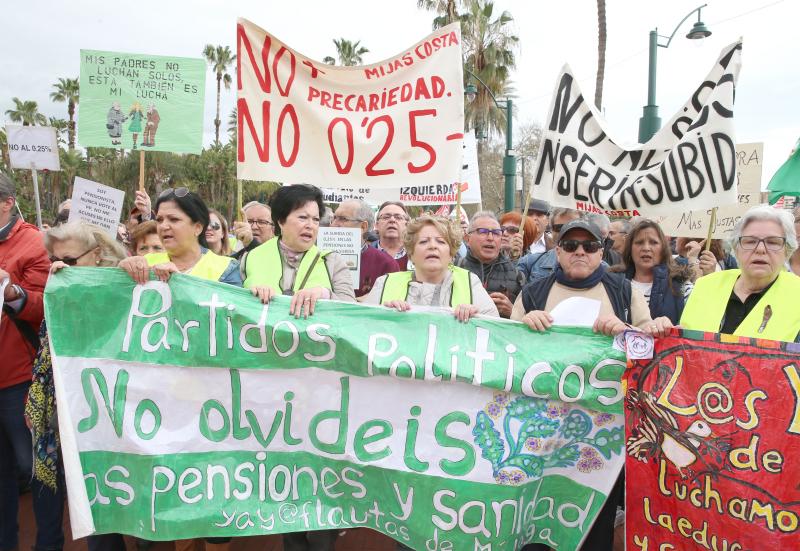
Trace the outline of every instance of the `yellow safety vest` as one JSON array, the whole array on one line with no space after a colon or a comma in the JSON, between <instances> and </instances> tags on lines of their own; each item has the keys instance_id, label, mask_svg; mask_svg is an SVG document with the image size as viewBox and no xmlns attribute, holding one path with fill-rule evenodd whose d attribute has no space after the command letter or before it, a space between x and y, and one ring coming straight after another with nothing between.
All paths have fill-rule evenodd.
<instances>
[{"instance_id":1,"label":"yellow safety vest","mask_svg":"<svg viewBox=\"0 0 800 551\"><path fill-rule=\"evenodd\" d=\"M198 262L187 274L204 279L214 281L218 281L223 274L228 268L233 260L232 258L218 255L209 250L203 254ZM161 253L152 253L145 255L149 266L167 263L172 261L167 253L163 252Z\"/></svg>"},{"instance_id":2,"label":"yellow safety vest","mask_svg":"<svg viewBox=\"0 0 800 551\"><path fill-rule=\"evenodd\" d=\"M283 260L279 250L278 237L274 237L249 252L244 259L244 273L245 279L243 284L246 289L255 286L268 286L279 294L283 292ZM320 287L332 290L332 284L324 259L331 251L321 251L314 245L304 254L297 271L291 291L296 292L304 288L311 288Z\"/></svg>"},{"instance_id":3,"label":"yellow safety vest","mask_svg":"<svg viewBox=\"0 0 800 551\"><path fill-rule=\"evenodd\" d=\"M742 322L734 331L733 335L790 342L794 341L800 330L800 277L784 271L779 274L777 279ZM742 271L738 269L731 269L707 275L697 280L682 314L680 325L685 328L710 332L718 332L734 285ZM759 332L764 320L764 312L767 305L771 307L772 313L763 330Z\"/></svg>"},{"instance_id":4,"label":"yellow safety vest","mask_svg":"<svg viewBox=\"0 0 800 551\"><path fill-rule=\"evenodd\" d=\"M409 286L413 278L413 271L407 271L403 272L396 272L387 274L381 296L380 303L383 304L393 300L406 300L408 296ZM452 273L453 282L451 292L450 304L452 308L463 304L472 304L472 292L470 278L470 273L468 270L450 265L449 268Z\"/></svg>"}]
</instances>

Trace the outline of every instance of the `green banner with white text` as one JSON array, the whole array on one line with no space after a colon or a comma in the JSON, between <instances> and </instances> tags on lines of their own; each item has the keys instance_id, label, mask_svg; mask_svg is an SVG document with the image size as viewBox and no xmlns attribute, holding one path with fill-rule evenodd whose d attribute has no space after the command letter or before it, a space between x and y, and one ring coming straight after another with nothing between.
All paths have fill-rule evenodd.
<instances>
[{"instance_id":1,"label":"green banner with white text","mask_svg":"<svg viewBox=\"0 0 800 551\"><path fill-rule=\"evenodd\" d=\"M417 549L516 551L526 542L543 542L559 549L578 549L623 466L622 374L625 354L613 347L611 339L584 329L562 328L539 334L516 322L480 318L464 324L437 312L398 312L380 307L322 301L311 319L289 317L287 296L263 305L245 290L177 274L169 281L136 285L121 269L72 267L50 278L45 296L73 534L122 532L154 541L207 536L245 536L320 529L369 527Z\"/></svg>"}]
</instances>

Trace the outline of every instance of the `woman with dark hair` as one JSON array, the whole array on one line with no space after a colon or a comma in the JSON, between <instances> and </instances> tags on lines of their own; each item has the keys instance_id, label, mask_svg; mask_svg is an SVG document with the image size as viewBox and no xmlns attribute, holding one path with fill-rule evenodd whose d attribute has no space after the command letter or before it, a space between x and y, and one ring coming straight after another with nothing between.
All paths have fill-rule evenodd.
<instances>
[{"instance_id":1,"label":"woman with dark hair","mask_svg":"<svg viewBox=\"0 0 800 551\"><path fill-rule=\"evenodd\" d=\"M522 217L520 213L516 212L508 212L499 217L499 222L503 231L501 238L501 251L507 254L512 260L516 261L522 256L524 251L528 251L534 240L536 230L533 223L530 218L526 216L522 234L520 242L519 232L519 228Z\"/></svg>"},{"instance_id":2,"label":"woman with dark hair","mask_svg":"<svg viewBox=\"0 0 800 551\"><path fill-rule=\"evenodd\" d=\"M296 316L313 314L316 301L320 299L330 299L354 302L355 298L352 280L349 269L343 258L335 252L321 251L315 246L320 222L320 213L324 212L321 190L311 185L298 184L279 188L272 196L270 204L275 236L246 254L242 259L242 275L245 287L250 289L265 305L274 295L291 295L290 314Z\"/></svg>"},{"instance_id":3,"label":"woman with dark hair","mask_svg":"<svg viewBox=\"0 0 800 551\"><path fill-rule=\"evenodd\" d=\"M209 249L205 235L210 219L209 210L200 197L186 188L168 188L158 196L155 207L158 235L166 252L131 257L122 261L119 266L126 270L137 283L146 283L149 279L150 268L160 280L167 281L172 273L183 273L204 279L218 281L238 286L242 284L238 262L228 257L217 255Z\"/></svg>"},{"instance_id":4,"label":"woman with dark hair","mask_svg":"<svg viewBox=\"0 0 800 551\"><path fill-rule=\"evenodd\" d=\"M652 320L665 315L676 326L684 308L685 300L692 288L692 273L690 267L678 265L673 259L670 248L665 236L659 225L652 220L644 219L636 223L630 231L623 250L623 264L614 267L612 271L623 271L633 287L641 292L648 303Z\"/></svg>"}]
</instances>

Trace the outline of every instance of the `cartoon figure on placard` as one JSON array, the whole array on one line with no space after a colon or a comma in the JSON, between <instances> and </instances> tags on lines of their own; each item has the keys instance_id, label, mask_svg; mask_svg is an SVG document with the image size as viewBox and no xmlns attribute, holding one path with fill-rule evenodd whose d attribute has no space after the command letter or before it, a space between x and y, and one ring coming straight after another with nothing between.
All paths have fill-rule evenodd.
<instances>
[{"instance_id":1,"label":"cartoon figure on placard","mask_svg":"<svg viewBox=\"0 0 800 551\"><path fill-rule=\"evenodd\" d=\"M152 102L147 109L145 129L144 130L142 146L152 147L155 146L155 137L160 120L160 115Z\"/></svg>"},{"instance_id":2,"label":"cartoon figure on placard","mask_svg":"<svg viewBox=\"0 0 800 551\"><path fill-rule=\"evenodd\" d=\"M111 145L121 145L122 143L120 139L122 130L121 124L128 118L121 112L121 108L119 102L114 102L108 112L106 126L108 134L111 139Z\"/></svg>"},{"instance_id":3,"label":"cartoon figure on placard","mask_svg":"<svg viewBox=\"0 0 800 551\"><path fill-rule=\"evenodd\" d=\"M142 122L144 118L144 114L141 106L138 102L134 102L131 108L129 115L131 119L128 129L132 134L133 142L133 149L137 149L137 141L138 135L142 130Z\"/></svg>"}]
</instances>

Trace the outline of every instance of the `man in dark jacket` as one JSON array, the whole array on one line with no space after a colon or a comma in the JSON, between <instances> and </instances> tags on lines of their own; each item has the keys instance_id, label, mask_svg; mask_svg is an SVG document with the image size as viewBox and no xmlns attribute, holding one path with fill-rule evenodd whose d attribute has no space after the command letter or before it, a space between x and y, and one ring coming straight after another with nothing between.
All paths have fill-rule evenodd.
<instances>
[{"instance_id":1,"label":"man in dark jacket","mask_svg":"<svg viewBox=\"0 0 800 551\"><path fill-rule=\"evenodd\" d=\"M525 282L524 276L516 268L514 264L500 249L500 240L502 233L499 222L494 214L489 211L480 211L473 216L468 229L467 238L468 249L465 257L459 260L458 265L472 272L478 276L497 307L501 317L510 318L513 303Z\"/></svg>"},{"instance_id":2,"label":"man in dark jacket","mask_svg":"<svg viewBox=\"0 0 800 551\"><path fill-rule=\"evenodd\" d=\"M18 545L18 531L17 518L19 497L17 472L30 478L32 470L32 450L31 435L24 421L24 407L32 376L33 361L38 349L38 333L43 317L43 291L49 270L50 264L40 231L34 226L23 221L15 212L15 184L0 172L0 286L4 283L2 316L0 320L0 432L0 510L3 518L0 522L0 549L15 549Z\"/></svg>"}]
</instances>

